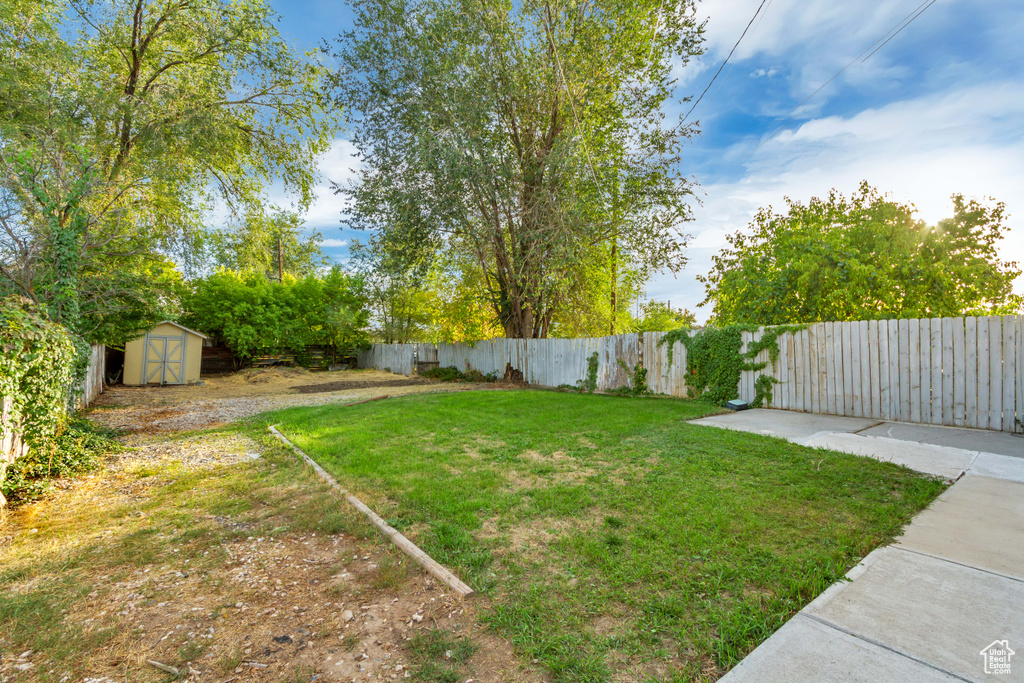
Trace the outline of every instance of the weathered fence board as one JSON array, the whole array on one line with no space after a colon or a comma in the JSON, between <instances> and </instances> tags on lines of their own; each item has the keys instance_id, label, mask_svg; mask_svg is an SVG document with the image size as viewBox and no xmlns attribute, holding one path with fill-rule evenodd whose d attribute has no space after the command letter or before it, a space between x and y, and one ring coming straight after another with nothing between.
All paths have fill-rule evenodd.
<instances>
[{"instance_id":1,"label":"weathered fence board","mask_svg":"<svg viewBox=\"0 0 1024 683\"><path fill-rule=\"evenodd\" d=\"M767 364L762 371L743 370L736 391L747 402L754 400L761 373L775 378L771 406L784 409L891 420L1024 432L1024 315L820 323L778 336L778 356L773 363L766 348L752 360ZM440 366L504 375L507 365L522 372L528 382L545 386L576 385L585 378L589 357L598 353L598 390L606 391L629 385L637 364L647 369L647 386L655 393L683 397L688 396L686 348L680 341L672 344L673 360L669 363L667 346L661 343L667 333L657 332L582 339L485 340L474 344L438 344L376 345L360 355L360 365L411 374L417 361L437 362ZM766 334L763 329L741 333L743 351Z\"/></svg>"},{"instance_id":2,"label":"weathered fence board","mask_svg":"<svg viewBox=\"0 0 1024 683\"><path fill-rule=\"evenodd\" d=\"M1002 320L998 317L988 317L989 327L990 355L989 384L990 391L989 400L989 418L988 429L1001 429L1002 421L1002 382L1003 378L1002 367Z\"/></svg>"}]
</instances>

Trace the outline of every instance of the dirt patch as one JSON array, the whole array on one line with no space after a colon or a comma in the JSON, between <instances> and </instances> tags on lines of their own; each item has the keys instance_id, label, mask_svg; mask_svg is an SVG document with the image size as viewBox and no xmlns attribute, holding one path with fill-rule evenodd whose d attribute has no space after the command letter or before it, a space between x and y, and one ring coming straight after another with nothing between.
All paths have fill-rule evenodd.
<instances>
[{"instance_id":1,"label":"dirt patch","mask_svg":"<svg viewBox=\"0 0 1024 683\"><path fill-rule=\"evenodd\" d=\"M142 433L123 438L133 449L111 461L104 471L70 483L41 501L14 511L1 529L0 566L42 566L1 588L10 597L60 605L70 592L79 594L63 607L59 626L76 639L63 655L52 648L36 646L0 621L0 681L82 680L107 683L128 680L166 680L166 675L147 662L154 661L176 670L183 681L404 680L436 666L410 651L409 641L422 631L441 629L476 646L459 680L540 682L542 674L516 656L509 642L493 635L477 619L485 599L461 600L378 535L309 531L329 512L349 509L314 476L287 456L241 435L202 434L186 438ZM73 585L55 592L65 562L60 557L79 558ZM262 477L278 476L287 467L286 487L261 483Z\"/></svg>"},{"instance_id":2,"label":"dirt patch","mask_svg":"<svg viewBox=\"0 0 1024 683\"><path fill-rule=\"evenodd\" d=\"M423 379L407 378L409 379L400 379L377 381L341 381L322 384L301 385L292 388L300 393L306 394L353 390L374 387L399 387L424 385L433 383Z\"/></svg>"},{"instance_id":3,"label":"dirt patch","mask_svg":"<svg viewBox=\"0 0 1024 683\"><path fill-rule=\"evenodd\" d=\"M407 376L372 370L351 370L327 372L311 372L303 368L274 367L242 370L236 373L220 375L203 375L201 384L134 387L119 385L108 388L93 404L99 406L114 406L130 404L136 406L179 406L188 402L213 399L248 398L300 394L296 387L329 384L341 382L359 382L371 386L381 382L411 379Z\"/></svg>"},{"instance_id":4,"label":"dirt patch","mask_svg":"<svg viewBox=\"0 0 1024 683\"><path fill-rule=\"evenodd\" d=\"M167 387L112 387L102 394L89 412L89 417L105 426L127 432L156 434L160 432L193 430L225 424L267 411L296 406L313 406L334 403L348 403L388 395L393 396L411 393L457 391L465 388L375 371L349 371L313 373L300 368L269 368L242 372L235 375L210 378L205 386ZM310 379L322 380L310 385Z\"/></svg>"}]
</instances>

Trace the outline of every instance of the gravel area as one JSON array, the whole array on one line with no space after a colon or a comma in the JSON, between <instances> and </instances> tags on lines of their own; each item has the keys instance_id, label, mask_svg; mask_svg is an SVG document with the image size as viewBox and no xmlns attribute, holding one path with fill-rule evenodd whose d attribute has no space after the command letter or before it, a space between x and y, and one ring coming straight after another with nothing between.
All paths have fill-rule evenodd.
<instances>
[{"instance_id":1,"label":"gravel area","mask_svg":"<svg viewBox=\"0 0 1024 683\"><path fill-rule=\"evenodd\" d=\"M155 404L151 403L118 405L109 400L93 409L89 415L91 419L107 427L128 432L144 432L183 431L204 428L234 421L272 410L298 406L317 406L332 403L347 403L386 395L391 396L414 393L464 390L461 385L415 382L396 386L383 383L358 389L315 393L270 393L263 395L221 398L202 398L173 403ZM120 398L130 400L134 395L125 391Z\"/></svg>"}]
</instances>

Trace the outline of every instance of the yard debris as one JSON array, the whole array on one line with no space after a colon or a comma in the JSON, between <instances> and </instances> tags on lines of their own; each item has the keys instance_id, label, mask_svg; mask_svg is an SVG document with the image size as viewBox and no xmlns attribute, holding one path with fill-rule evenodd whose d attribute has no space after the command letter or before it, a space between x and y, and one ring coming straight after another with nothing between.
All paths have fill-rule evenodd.
<instances>
[{"instance_id":1,"label":"yard debris","mask_svg":"<svg viewBox=\"0 0 1024 683\"><path fill-rule=\"evenodd\" d=\"M179 670L173 667L154 660L147 660L147 664L172 675L176 676L180 675Z\"/></svg>"}]
</instances>

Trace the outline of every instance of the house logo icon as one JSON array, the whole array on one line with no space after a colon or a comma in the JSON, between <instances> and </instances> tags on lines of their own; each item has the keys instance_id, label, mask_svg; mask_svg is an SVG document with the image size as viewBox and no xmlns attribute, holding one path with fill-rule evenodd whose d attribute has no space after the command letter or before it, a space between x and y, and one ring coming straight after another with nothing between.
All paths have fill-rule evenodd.
<instances>
[{"instance_id":1,"label":"house logo icon","mask_svg":"<svg viewBox=\"0 0 1024 683\"><path fill-rule=\"evenodd\" d=\"M1007 640L996 640L986 647L980 653L984 660L984 674L1011 674L1011 665L1010 661L1015 652L1010 648Z\"/></svg>"}]
</instances>

